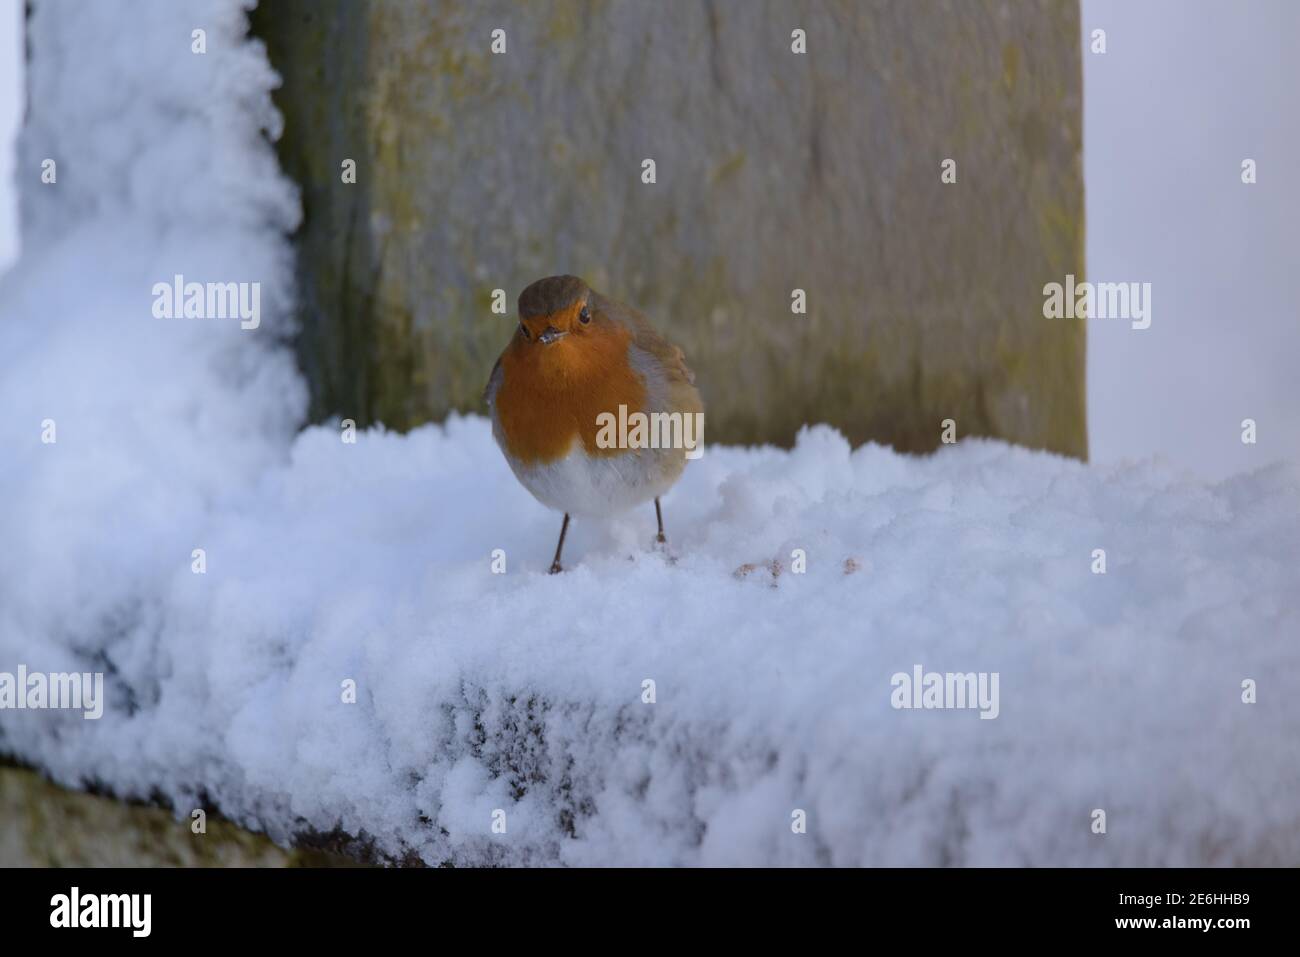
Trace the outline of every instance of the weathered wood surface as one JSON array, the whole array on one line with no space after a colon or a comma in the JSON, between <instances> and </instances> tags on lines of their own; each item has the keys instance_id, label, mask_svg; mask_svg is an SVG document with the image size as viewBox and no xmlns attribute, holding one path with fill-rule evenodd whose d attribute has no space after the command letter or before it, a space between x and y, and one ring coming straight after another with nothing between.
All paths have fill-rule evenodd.
<instances>
[{"instance_id":1,"label":"weathered wood surface","mask_svg":"<svg viewBox=\"0 0 1300 957\"><path fill-rule=\"evenodd\" d=\"M194 834L189 818L179 820L166 810L63 789L31 770L0 765L0 867L206 867L229 866L246 867L335 866L351 864L350 859L315 849L283 850L263 835L252 833L212 814L207 819L205 833Z\"/></svg>"},{"instance_id":2,"label":"weathered wood surface","mask_svg":"<svg viewBox=\"0 0 1300 957\"><path fill-rule=\"evenodd\" d=\"M788 443L803 422L831 422L856 442L873 438L910 451L934 448L944 419L953 418L960 436L980 434L1086 457L1083 324L1043 319L1042 286L1083 271L1080 16L1076 1L1007 4L1001 0L772 0L557 2L520 5L502 0L275 0L260 7L253 20L285 82L276 99L287 120L279 149L286 169L303 186L301 362L312 385L314 419L336 414L401 429L480 405L479 391L513 323L514 299L526 283L542 275L573 271L610 295L639 306L686 349L706 400L709 441ZM808 315L791 315L791 290L807 291ZM492 289L506 290L509 315L490 312ZM957 160L957 183L940 182L943 159ZM356 160L357 184L341 183L342 160ZM807 54L791 53L793 29L806 30ZM492 30L505 30L506 53L491 53ZM656 160L656 184L640 179L645 158Z\"/></svg>"}]
</instances>

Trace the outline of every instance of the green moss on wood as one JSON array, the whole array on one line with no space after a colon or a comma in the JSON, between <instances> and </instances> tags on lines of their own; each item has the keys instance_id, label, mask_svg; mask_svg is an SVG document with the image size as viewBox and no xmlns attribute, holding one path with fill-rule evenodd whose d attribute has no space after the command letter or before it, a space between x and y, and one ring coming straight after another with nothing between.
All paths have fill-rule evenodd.
<instances>
[{"instance_id":1,"label":"green moss on wood","mask_svg":"<svg viewBox=\"0 0 1300 957\"><path fill-rule=\"evenodd\" d=\"M920 0L907 4L717 2L679 4L667 21L636 4L563 2L529 7L430 0L280 0L258 9L254 23L286 81L276 100L287 117L280 155L303 189L307 216L299 241L303 297L300 358L312 386L314 419L336 414L403 430L458 410L481 410L480 389L515 320L487 308L491 288L504 288L511 306L520 288L541 275L570 270L644 310L686 349L705 397L710 441L788 443L804 422L830 421L857 443L872 438L910 451L935 448L943 418L956 418L962 435L988 435L1085 457L1084 327L1042 319L1042 285L1083 271L1079 10L1074 3L1038 4L1005 18L1000 0ZM786 19L809 30L810 54L791 55ZM357 186L339 184L336 165L344 153L360 164ZM790 289L808 290L809 315L789 313ZM639 183L640 159L657 159L659 183ZM940 183L939 163L958 159L958 185ZM490 33L507 29L509 53L490 55Z\"/></svg>"}]
</instances>

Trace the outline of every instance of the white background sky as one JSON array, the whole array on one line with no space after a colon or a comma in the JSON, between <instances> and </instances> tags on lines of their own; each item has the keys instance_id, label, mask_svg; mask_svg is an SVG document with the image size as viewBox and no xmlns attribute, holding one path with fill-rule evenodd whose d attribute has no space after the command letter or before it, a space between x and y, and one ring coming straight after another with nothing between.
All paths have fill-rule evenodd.
<instances>
[{"instance_id":1,"label":"white background sky","mask_svg":"<svg viewBox=\"0 0 1300 957\"><path fill-rule=\"evenodd\" d=\"M1159 454L1204 476L1217 477L1282 458L1300 460L1300 328L1296 281L1300 274L1300 190L1295 166L1300 149L1300 0L1083 0L1087 276L1094 281L1152 282L1152 327L1138 332L1123 322L1093 320L1087 335L1091 459L1102 463ZM0 270L13 259L17 246L12 143L21 105L21 0L0 0ZM1248 417L1258 421L1259 441L1253 448L1240 443L1240 421ZM1097 27L1106 29L1108 52L1100 56L1087 51L1088 36ZM1240 163L1247 156L1258 162L1258 184L1240 184Z\"/></svg>"},{"instance_id":2,"label":"white background sky","mask_svg":"<svg viewBox=\"0 0 1300 957\"><path fill-rule=\"evenodd\" d=\"M1090 280L1152 282L1152 326L1137 332L1121 322L1092 321L1088 329L1089 424L1092 459L1105 462L1157 453L1213 478L1283 458L1300 461L1300 313L1296 282L1300 277L1300 170L1300 0L1083 0L1084 38L1095 28L1106 28L1108 53L1094 56L1084 46L1087 274ZM1240 440L1240 422L1247 417L1258 421L1258 445L1245 447ZM1258 183L1243 186L1240 175L1243 158L1257 160Z\"/></svg>"}]
</instances>

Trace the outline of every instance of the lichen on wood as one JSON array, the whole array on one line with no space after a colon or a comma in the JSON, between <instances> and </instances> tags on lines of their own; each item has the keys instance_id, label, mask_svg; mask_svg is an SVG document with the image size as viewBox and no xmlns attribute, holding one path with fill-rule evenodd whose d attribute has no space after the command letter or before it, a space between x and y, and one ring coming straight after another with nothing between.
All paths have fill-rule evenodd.
<instances>
[{"instance_id":1,"label":"lichen on wood","mask_svg":"<svg viewBox=\"0 0 1300 957\"><path fill-rule=\"evenodd\" d=\"M298 240L302 293L300 359L312 387L314 420L334 415L406 429L456 410L479 411L481 386L513 323L513 299L528 281L568 271L646 312L686 349L706 401L710 441L787 444L805 422L830 422L856 443L870 439L921 452L938 445L942 419L955 419L960 436L987 435L1082 457L1087 456L1083 324L1043 318L1042 286L1084 272L1079 9L1073 0L1018 6L1011 16L994 0L800 3L748 0L657 5L632 2L462 3L451 0L280 1L260 6L253 21L285 82L276 99L287 120L279 151L288 173L302 184L306 219ZM503 288L512 307L505 317L489 310L492 289ZM338 164L347 156L359 164L356 185L341 183ZM791 52L792 28L806 30L808 53ZM807 315L790 312L795 288L807 291ZM656 159L657 183L641 182L642 159ZM957 160L957 183L941 183L941 162ZM506 30L506 53L491 53L491 32Z\"/></svg>"}]
</instances>

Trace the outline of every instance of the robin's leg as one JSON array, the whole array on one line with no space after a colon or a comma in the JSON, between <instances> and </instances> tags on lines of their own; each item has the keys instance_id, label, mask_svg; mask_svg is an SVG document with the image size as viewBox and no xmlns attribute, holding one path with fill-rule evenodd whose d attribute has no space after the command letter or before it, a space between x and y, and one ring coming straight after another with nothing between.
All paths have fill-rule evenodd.
<instances>
[{"instance_id":1,"label":"robin's leg","mask_svg":"<svg viewBox=\"0 0 1300 957\"><path fill-rule=\"evenodd\" d=\"M658 532L656 540L657 544L666 544L666 539L664 531L661 508L659 499L657 496L654 501L655 502L656 514L658 526Z\"/></svg>"},{"instance_id":2,"label":"robin's leg","mask_svg":"<svg viewBox=\"0 0 1300 957\"><path fill-rule=\"evenodd\" d=\"M570 519L569 513L565 513L553 563L549 570L551 574L559 573L563 570L561 564L561 554Z\"/></svg>"}]
</instances>

